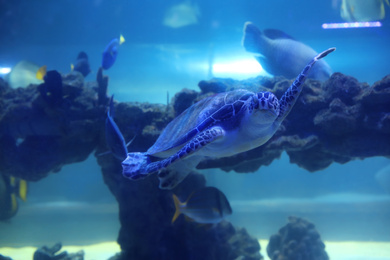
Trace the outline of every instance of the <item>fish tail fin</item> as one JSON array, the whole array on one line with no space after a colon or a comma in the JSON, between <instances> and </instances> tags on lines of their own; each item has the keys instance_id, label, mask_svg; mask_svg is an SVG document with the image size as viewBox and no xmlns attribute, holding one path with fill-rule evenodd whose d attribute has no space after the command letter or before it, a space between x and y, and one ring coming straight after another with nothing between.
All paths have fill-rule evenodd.
<instances>
[{"instance_id":1,"label":"fish tail fin","mask_svg":"<svg viewBox=\"0 0 390 260\"><path fill-rule=\"evenodd\" d=\"M181 213L180 208L181 204L182 204L178 198L174 193L173 195L173 199L175 207L175 213L172 219L171 223L174 223L177 218L178 218Z\"/></svg>"},{"instance_id":2,"label":"fish tail fin","mask_svg":"<svg viewBox=\"0 0 390 260\"><path fill-rule=\"evenodd\" d=\"M41 67L40 67L37 72L36 74L36 78L40 80L43 80L45 75L46 75L47 70L47 66L45 65Z\"/></svg>"},{"instance_id":3,"label":"fish tail fin","mask_svg":"<svg viewBox=\"0 0 390 260\"><path fill-rule=\"evenodd\" d=\"M16 214L16 212L18 209L18 205L17 201L16 196L15 194L11 194L11 208L12 216Z\"/></svg>"},{"instance_id":4,"label":"fish tail fin","mask_svg":"<svg viewBox=\"0 0 390 260\"><path fill-rule=\"evenodd\" d=\"M115 117L115 113L114 100L114 95L112 95L109 101L108 115L112 117L113 118Z\"/></svg>"},{"instance_id":5,"label":"fish tail fin","mask_svg":"<svg viewBox=\"0 0 390 260\"><path fill-rule=\"evenodd\" d=\"M136 134L126 145L126 147L129 147L136 137Z\"/></svg>"},{"instance_id":6,"label":"fish tail fin","mask_svg":"<svg viewBox=\"0 0 390 260\"><path fill-rule=\"evenodd\" d=\"M15 187L16 183L16 178L12 176L9 177L9 182L11 186L11 187Z\"/></svg>"},{"instance_id":7,"label":"fish tail fin","mask_svg":"<svg viewBox=\"0 0 390 260\"><path fill-rule=\"evenodd\" d=\"M121 34L119 38L119 43L120 45L124 43L125 41L125 39L122 34Z\"/></svg>"},{"instance_id":8,"label":"fish tail fin","mask_svg":"<svg viewBox=\"0 0 390 260\"><path fill-rule=\"evenodd\" d=\"M105 151L107 152L103 152L95 155L98 157L102 156L113 153L110 151Z\"/></svg>"},{"instance_id":9,"label":"fish tail fin","mask_svg":"<svg viewBox=\"0 0 390 260\"><path fill-rule=\"evenodd\" d=\"M256 53L262 53L262 47L264 43L264 39L263 38L262 33L254 24L250 22L246 22L244 25L244 32L242 41L242 45L243 45L246 51Z\"/></svg>"},{"instance_id":10,"label":"fish tail fin","mask_svg":"<svg viewBox=\"0 0 390 260\"><path fill-rule=\"evenodd\" d=\"M27 192L28 188L27 181L22 179L22 180L19 181L19 185L18 196L24 201L26 201L27 196Z\"/></svg>"},{"instance_id":11,"label":"fish tail fin","mask_svg":"<svg viewBox=\"0 0 390 260\"><path fill-rule=\"evenodd\" d=\"M385 0L386 3L389 7L390 5L390 4L389 0Z\"/></svg>"}]
</instances>

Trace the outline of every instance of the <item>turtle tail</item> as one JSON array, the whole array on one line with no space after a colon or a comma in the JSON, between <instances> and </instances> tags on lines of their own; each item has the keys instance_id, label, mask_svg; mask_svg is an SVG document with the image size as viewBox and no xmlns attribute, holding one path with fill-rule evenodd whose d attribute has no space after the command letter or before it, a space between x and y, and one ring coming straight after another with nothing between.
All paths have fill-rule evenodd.
<instances>
[{"instance_id":1,"label":"turtle tail","mask_svg":"<svg viewBox=\"0 0 390 260\"><path fill-rule=\"evenodd\" d=\"M330 48L320 53L311 60L305 67L285 93L279 100L280 106L280 112L278 117L275 121L278 127L284 119L289 113L291 110L302 90L303 84L305 82L306 78L314 64L319 60L325 57L330 53L334 51L337 48Z\"/></svg>"}]
</instances>

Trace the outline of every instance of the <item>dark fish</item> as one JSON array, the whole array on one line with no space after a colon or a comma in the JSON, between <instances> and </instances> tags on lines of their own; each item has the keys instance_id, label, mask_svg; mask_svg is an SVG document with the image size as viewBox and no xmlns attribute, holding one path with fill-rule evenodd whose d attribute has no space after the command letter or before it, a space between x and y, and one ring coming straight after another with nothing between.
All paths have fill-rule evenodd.
<instances>
[{"instance_id":1,"label":"dark fish","mask_svg":"<svg viewBox=\"0 0 390 260\"><path fill-rule=\"evenodd\" d=\"M110 103L109 108L107 112L107 116L105 124L105 128L106 140L108 146L112 154L118 159L122 161L126 159L128 153L126 144L124 138L117 125L113 119L114 114L113 95L110 100Z\"/></svg>"},{"instance_id":2,"label":"dark fish","mask_svg":"<svg viewBox=\"0 0 390 260\"><path fill-rule=\"evenodd\" d=\"M196 222L201 223L208 224L217 223L227 216L232 214L232 210L229 202L226 197L221 191L214 187L206 187L192 193L189 198L185 202L181 202L176 195L173 195L174 202L176 211L172 219L172 224L181 213L185 215Z\"/></svg>"},{"instance_id":3,"label":"dark fish","mask_svg":"<svg viewBox=\"0 0 390 260\"><path fill-rule=\"evenodd\" d=\"M6 220L11 218L17 214L18 208L17 196L24 201L26 200L27 190L27 182L24 180L16 179L16 178L0 174L0 220Z\"/></svg>"},{"instance_id":4,"label":"dark fish","mask_svg":"<svg viewBox=\"0 0 390 260\"><path fill-rule=\"evenodd\" d=\"M115 38L108 44L103 53L102 64L102 68L106 70L107 70L114 64L118 54L118 49L121 44L126 40L124 38L121 34L119 38Z\"/></svg>"},{"instance_id":5,"label":"dark fish","mask_svg":"<svg viewBox=\"0 0 390 260\"><path fill-rule=\"evenodd\" d=\"M261 31L251 22L246 22L244 26L243 46L245 47L246 51L255 53L262 56L255 56L258 61L267 72L275 76L283 76L289 79L294 78L300 74L301 70L311 59L317 55L317 52L310 47L292 38L292 37L281 31L272 29ZM309 73L308 77L311 78L323 81L328 79L332 73L330 66L323 60L319 60Z\"/></svg>"},{"instance_id":6,"label":"dark fish","mask_svg":"<svg viewBox=\"0 0 390 260\"><path fill-rule=\"evenodd\" d=\"M87 54L84 52L82 51L78 54L77 59L75 65L71 64L71 69L79 72L85 77L91 72L90 66Z\"/></svg>"},{"instance_id":7,"label":"dark fish","mask_svg":"<svg viewBox=\"0 0 390 260\"><path fill-rule=\"evenodd\" d=\"M38 89L43 99L51 106L59 105L61 104L63 99L62 88L62 77L60 73L54 70L50 71L49 71L44 75L43 80L44 78L44 83L40 84L38 87Z\"/></svg>"}]
</instances>

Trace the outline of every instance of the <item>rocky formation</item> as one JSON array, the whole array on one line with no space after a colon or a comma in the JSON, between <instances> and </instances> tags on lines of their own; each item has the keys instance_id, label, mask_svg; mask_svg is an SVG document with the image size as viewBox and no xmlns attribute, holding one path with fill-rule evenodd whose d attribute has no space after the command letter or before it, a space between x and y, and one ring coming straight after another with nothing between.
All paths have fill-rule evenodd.
<instances>
[{"instance_id":1,"label":"rocky formation","mask_svg":"<svg viewBox=\"0 0 390 260\"><path fill-rule=\"evenodd\" d=\"M63 165L85 160L94 150L105 181L119 203L121 228L118 239L122 252L116 259L191 259L251 259L261 259L259 243L242 229L237 229L227 222L223 222L212 228L198 225L181 217L172 226L171 221L174 211L171 192L186 198L193 190L206 186L205 180L201 175L193 173L180 185L172 191L159 190L156 175L136 182L123 178L121 163L109 154L99 156L108 149L105 142L104 125L106 115L108 78L99 73L97 82L84 82L82 75L76 71L63 76L63 96L61 102L54 106L46 103L38 86L32 85L25 88L12 89L0 78L0 171L6 175L12 175L34 182L45 177L51 172L59 171ZM310 171L320 170L335 162L341 163L373 156L390 156L390 75L371 86L361 83L351 77L336 73L324 84L314 80L307 80L302 93L293 109L271 140L259 148L227 158L202 161L198 168L220 168L227 171L252 172L280 157L282 152L286 151L292 162ZM164 127L176 116L194 102L214 93L244 87L254 91L270 90L279 98L292 82L283 78L269 78L259 77L243 81L228 79L215 79L198 83L202 92L183 90L174 96L170 109L164 105L144 103L115 103L116 114L114 119L127 141L136 136L128 151L146 151L156 140ZM197 257L201 252L203 257Z\"/></svg>"},{"instance_id":2,"label":"rocky formation","mask_svg":"<svg viewBox=\"0 0 390 260\"><path fill-rule=\"evenodd\" d=\"M173 225L171 221L175 211L172 197L173 193L186 199L192 192L205 186L206 182L203 175L195 173L190 174L181 184L171 191L159 190L157 175L137 182L123 178L120 162L111 156L98 157L98 161L102 168L103 176L105 181L116 198L119 204L119 216L121 227L118 239L122 252L113 259L208 259L233 260L239 258L250 260L258 260L263 259L259 253L260 247L257 239L250 237L244 229L236 229L229 222L224 221L214 226L198 224L187 220L184 216L180 216Z\"/></svg>"},{"instance_id":3,"label":"rocky formation","mask_svg":"<svg viewBox=\"0 0 390 260\"><path fill-rule=\"evenodd\" d=\"M43 246L39 248L35 251L33 256L33 260L84 260L84 253L82 250L78 252L74 253L68 253L67 251L59 252L62 248L62 244L60 243L56 243L55 245L51 247Z\"/></svg>"},{"instance_id":4,"label":"rocky formation","mask_svg":"<svg viewBox=\"0 0 390 260\"><path fill-rule=\"evenodd\" d=\"M96 147L99 141L100 129L105 119L105 106L97 106L96 93L94 89L96 82L84 83L81 73L75 72L63 76L63 101L55 106L47 104L38 90L39 86L31 85L25 88L12 89L0 78L0 171L4 174L13 175L31 181L36 181L46 176L51 172L59 171L63 165L71 163L84 161Z\"/></svg>"},{"instance_id":5,"label":"rocky formation","mask_svg":"<svg viewBox=\"0 0 390 260\"><path fill-rule=\"evenodd\" d=\"M325 246L321 239L319 234L312 223L304 219L296 217L289 217L289 223L282 227L277 234L271 236L267 249L267 253L271 260L281 260L279 259L288 260L328 260L329 258L325 250Z\"/></svg>"},{"instance_id":6,"label":"rocky formation","mask_svg":"<svg viewBox=\"0 0 390 260\"><path fill-rule=\"evenodd\" d=\"M322 85L317 81L307 79L302 93L292 111L284 121L277 133L264 145L255 149L232 157L206 161L201 163L197 168L220 168L227 171L233 170L237 172L250 172L255 171L263 165L269 165L274 159L279 158L282 152L286 151L290 158L290 161L309 171L315 171L327 168L332 162L345 163L352 160L375 156L390 156L390 146L388 141L390 137L389 127L390 123L390 74L372 86L364 83L359 83L356 79L336 72L331 78ZM254 85L247 82L253 81L266 86L279 97L292 82L285 80L273 81L266 78L257 78L245 81L246 85ZM240 87L239 81L235 81L231 86ZM216 84L212 80L209 85ZM207 83L201 82L204 87Z\"/></svg>"},{"instance_id":7,"label":"rocky formation","mask_svg":"<svg viewBox=\"0 0 390 260\"><path fill-rule=\"evenodd\" d=\"M334 162L345 163L351 160L375 156L390 156L390 147L389 142L390 130L390 75L370 86L346 75L336 73L322 85L318 81L307 79L302 93L293 109L271 140L259 148L232 157L204 161L197 168L220 168L227 171L233 170L237 172L253 172L263 165L268 165L284 151L289 155L290 161L310 171L316 171L325 168ZM74 72L63 76L64 101L60 107L49 107L37 91L37 86L31 85L26 88L10 89L4 81L0 80L0 170L6 174L10 174L30 180L39 180L52 171L58 171L64 164L82 161L95 149L99 146L101 152L106 150L103 132L107 99L101 94L106 91L108 79L99 73L98 82L84 82L81 74ZM153 144L164 127L176 116L193 103L213 93L243 87L256 91L270 90L280 97L292 82L283 78L269 78L260 77L243 81L228 79L215 79L198 83L202 92L184 90L176 94L172 100L172 109L167 109L166 105L143 103L116 103L116 121L127 141L137 135L129 151L144 151ZM72 148L78 146L77 153Z\"/></svg>"}]
</instances>

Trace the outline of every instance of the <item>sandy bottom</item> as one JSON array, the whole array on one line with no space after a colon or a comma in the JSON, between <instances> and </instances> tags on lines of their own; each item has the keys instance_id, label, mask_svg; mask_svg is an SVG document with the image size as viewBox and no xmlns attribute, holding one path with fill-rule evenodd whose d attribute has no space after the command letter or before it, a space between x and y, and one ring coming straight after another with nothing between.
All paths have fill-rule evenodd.
<instances>
[{"instance_id":1,"label":"sandy bottom","mask_svg":"<svg viewBox=\"0 0 390 260\"><path fill-rule=\"evenodd\" d=\"M331 260L390 260L390 242L366 242L347 241L343 242L325 242L326 246L326 250ZM115 242L106 242L97 244L82 246L65 246L61 249L73 253L84 249L86 260L106 260L120 251L119 245ZM0 254L11 257L14 260L20 260L31 259L33 254L36 249L35 247L27 247L17 248L5 247L0 249ZM262 249L261 252L265 259L269 259L266 255L266 245L268 244L268 240L259 240Z\"/></svg>"}]
</instances>

